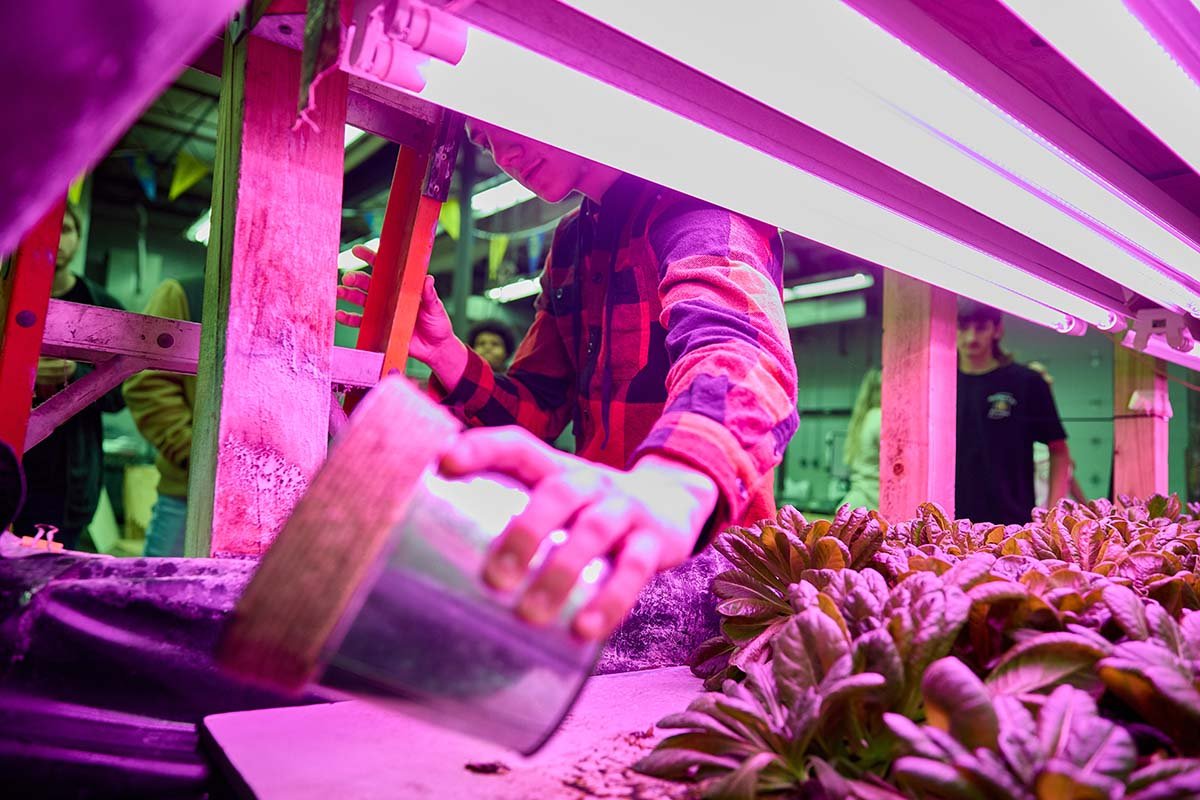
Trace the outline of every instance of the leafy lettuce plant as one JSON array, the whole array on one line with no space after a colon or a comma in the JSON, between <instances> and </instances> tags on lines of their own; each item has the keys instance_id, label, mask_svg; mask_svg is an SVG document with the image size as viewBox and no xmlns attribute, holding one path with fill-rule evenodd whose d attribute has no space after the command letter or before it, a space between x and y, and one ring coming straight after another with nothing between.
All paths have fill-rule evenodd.
<instances>
[{"instance_id":1,"label":"leafy lettuce plant","mask_svg":"<svg viewBox=\"0 0 1200 800\"><path fill-rule=\"evenodd\" d=\"M1006 527L951 519L935 504L923 504L914 519L891 525L873 512L843 508L832 521L810 523L792 509L752 528L729 530L716 545L733 566L713 583L723 620L721 635L701 646L692 663L710 691L661 726L675 730L638 767L660 777L698 782L708 798L751 798L767 794L814 798L1123 798L1200 797L1200 758L1200 733L1200 521L1174 498L1156 497L1147 502L1060 502L1027 525Z\"/></svg>"},{"instance_id":2,"label":"leafy lettuce plant","mask_svg":"<svg viewBox=\"0 0 1200 800\"><path fill-rule=\"evenodd\" d=\"M1011 694L992 697L986 686L964 665L953 658L931 665L923 684L928 723L922 726L901 715L887 714L886 722L900 742L901 757L893 765L893 778L914 797L934 799L1043 800L1074 798L1080 800L1194 798L1200 791L1200 762L1182 759L1158 762L1139 770L1133 739L1123 728L1100 716L1091 695L1067 685L1060 685L1033 711Z\"/></svg>"},{"instance_id":3,"label":"leafy lettuce plant","mask_svg":"<svg viewBox=\"0 0 1200 800\"><path fill-rule=\"evenodd\" d=\"M967 617L970 602L963 591L930 573L916 573L889 591L882 576L872 570L805 570L789 592L794 612L773 640L770 661L745 663L745 683L725 680L720 694L708 693L693 703L686 714L664 719L659 726L686 731L668 738L637 768L662 778L710 780L705 792L714 797L755 796L744 792L768 792L783 788L781 781L794 788L809 780L818 761L844 774L859 776L884 770L891 758L891 737L882 720L886 711L920 714L920 680L927 666L948 653ZM735 706L743 711L743 726L731 726L727 718ZM756 713L757 724L748 725Z\"/></svg>"},{"instance_id":4,"label":"leafy lettuce plant","mask_svg":"<svg viewBox=\"0 0 1200 800\"><path fill-rule=\"evenodd\" d=\"M888 524L876 513L844 506L832 521L822 520L810 524L796 509L783 508L776 521L764 521L750 528L734 527L719 535L713 545L733 566L716 577L712 587L722 619L721 634L700 645L690 662L696 675L705 679L705 689L716 690L727 677L740 677L747 665L768 656L772 641L794 612L789 602L790 587L800 581L805 571L865 567L879 547Z\"/></svg>"}]
</instances>

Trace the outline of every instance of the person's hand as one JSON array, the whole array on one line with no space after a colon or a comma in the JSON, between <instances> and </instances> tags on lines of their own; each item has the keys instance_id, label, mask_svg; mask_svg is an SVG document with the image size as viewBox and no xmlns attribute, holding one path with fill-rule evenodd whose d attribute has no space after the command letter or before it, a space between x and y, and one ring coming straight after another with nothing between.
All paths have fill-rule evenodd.
<instances>
[{"instance_id":1,"label":"person's hand","mask_svg":"<svg viewBox=\"0 0 1200 800\"><path fill-rule=\"evenodd\" d=\"M429 367L448 388L456 385L465 368L466 348L456 337L448 314L437 293L433 276L426 276L422 289L421 300L409 348L409 354ZM337 297L361 308L365 303L371 284L371 276L363 272L344 272L341 283L337 290ZM353 327L361 327L362 314L338 310L335 315L337 322ZM353 248L352 253L370 265L374 265L376 252L362 245Z\"/></svg>"},{"instance_id":2,"label":"person's hand","mask_svg":"<svg viewBox=\"0 0 1200 800\"><path fill-rule=\"evenodd\" d=\"M526 578L532 557L551 531L566 530L567 540L555 548L518 601L517 613L530 622L543 624L557 617L586 564L598 556L610 555L612 567L602 587L573 620L574 633L584 639L600 640L619 624L655 572L680 564L689 556L716 503L718 491L710 477L679 463L654 455L643 457L628 473L557 452L520 427L469 430L460 436L441 460L441 471L450 477L489 471L504 474L523 483L531 492L527 509L512 519L493 546L485 565L484 580L498 590L512 590Z\"/></svg>"},{"instance_id":3,"label":"person's hand","mask_svg":"<svg viewBox=\"0 0 1200 800\"><path fill-rule=\"evenodd\" d=\"M66 386L77 370L77 364L74 360L43 357L39 357L36 381L36 389L39 397L48 397Z\"/></svg>"}]
</instances>

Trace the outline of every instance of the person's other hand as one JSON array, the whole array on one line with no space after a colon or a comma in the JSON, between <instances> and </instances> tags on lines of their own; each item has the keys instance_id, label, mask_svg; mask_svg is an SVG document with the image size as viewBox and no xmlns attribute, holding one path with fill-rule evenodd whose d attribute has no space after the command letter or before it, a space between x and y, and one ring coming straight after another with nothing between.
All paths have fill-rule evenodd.
<instances>
[{"instance_id":1,"label":"person's other hand","mask_svg":"<svg viewBox=\"0 0 1200 800\"><path fill-rule=\"evenodd\" d=\"M559 529L567 531L567 540L553 550L518 602L517 613L532 623L543 624L557 617L585 566L595 557L609 555L612 567L603 585L572 622L576 635L589 640L601 640L618 625L637 600L640 590L656 572L679 564L688 558L716 503L718 491L710 477L679 463L654 455L643 457L627 472L588 462L554 450L520 427L469 430L460 436L441 461L441 471L451 477L483 472L502 473L523 483L531 491L527 509L512 519L493 546L485 565L484 580L499 591L518 587L527 574L531 560L548 534Z\"/></svg>"},{"instance_id":2,"label":"person's other hand","mask_svg":"<svg viewBox=\"0 0 1200 800\"><path fill-rule=\"evenodd\" d=\"M355 271L342 272L340 284L337 289L337 297L359 308L364 308L371 283L371 276L365 272ZM360 327L362 322L362 314L357 312L350 312L337 310L334 317L338 323L352 327ZM360 245L352 248L352 254L368 264L373 266L376 254L373 249Z\"/></svg>"},{"instance_id":3,"label":"person's other hand","mask_svg":"<svg viewBox=\"0 0 1200 800\"><path fill-rule=\"evenodd\" d=\"M437 293L433 276L426 276L423 284L420 304L409 347L409 355L428 365L448 387L455 385L465 366L465 346L456 338L448 313ZM345 272L336 293L339 298L359 307L364 307L371 284L371 276L364 272ZM355 327L361 327L362 315L338 310L335 316L339 323ZM377 253L366 246L356 246L352 251L355 256L373 266Z\"/></svg>"},{"instance_id":4,"label":"person's other hand","mask_svg":"<svg viewBox=\"0 0 1200 800\"><path fill-rule=\"evenodd\" d=\"M74 360L43 357L39 357L36 381L36 388L39 397L47 397L66 386L77 370L77 364Z\"/></svg>"}]
</instances>

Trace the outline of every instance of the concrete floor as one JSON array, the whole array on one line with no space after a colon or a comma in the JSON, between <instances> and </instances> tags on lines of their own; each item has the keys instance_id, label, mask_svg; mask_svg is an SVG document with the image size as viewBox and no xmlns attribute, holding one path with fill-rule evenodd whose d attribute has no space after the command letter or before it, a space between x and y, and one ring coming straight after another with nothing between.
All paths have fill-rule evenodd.
<instances>
[{"instance_id":1,"label":"concrete floor","mask_svg":"<svg viewBox=\"0 0 1200 800\"><path fill-rule=\"evenodd\" d=\"M534 757L526 759L496 746L364 703L350 702L225 714L206 718L205 726L252 797L266 800L466 798L488 800L575 799L589 797L633 798L637 800L676 800L689 796L689 788L640 776L628 768L666 734L653 725L668 714L683 710L702 688L685 666L592 677L579 701L554 738ZM468 770L467 765L497 770L489 774Z\"/></svg>"}]
</instances>

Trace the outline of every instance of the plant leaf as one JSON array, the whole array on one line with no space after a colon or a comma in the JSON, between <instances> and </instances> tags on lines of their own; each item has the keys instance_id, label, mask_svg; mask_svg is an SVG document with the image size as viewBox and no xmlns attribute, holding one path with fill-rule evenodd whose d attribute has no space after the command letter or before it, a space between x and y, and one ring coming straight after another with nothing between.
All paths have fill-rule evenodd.
<instances>
[{"instance_id":1,"label":"plant leaf","mask_svg":"<svg viewBox=\"0 0 1200 800\"><path fill-rule=\"evenodd\" d=\"M1046 633L1023 641L1008 650L988 677L986 683L993 694L1006 694L1021 695L1044 692L1064 683L1086 689L1096 685L1095 665L1098 660L1108 654L1107 649L1098 648L1093 641L1072 633Z\"/></svg>"},{"instance_id":2,"label":"plant leaf","mask_svg":"<svg viewBox=\"0 0 1200 800\"><path fill-rule=\"evenodd\" d=\"M849 657L849 643L842 631L835 622L819 610L811 609L795 616L786 623L774 643L774 673L781 689L789 691L795 688L816 688L821 684L838 661ZM789 702L785 695L784 702Z\"/></svg>"},{"instance_id":3,"label":"plant leaf","mask_svg":"<svg viewBox=\"0 0 1200 800\"><path fill-rule=\"evenodd\" d=\"M1140 640L1148 639L1149 633L1149 628L1142 601L1134 592L1126 587L1114 584L1103 588L1103 600L1110 610L1115 620L1130 638Z\"/></svg>"},{"instance_id":4,"label":"plant leaf","mask_svg":"<svg viewBox=\"0 0 1200 800\"><path fill-rule=\"evenodd\" d=\"M940 659L929 666L922 683L926 715L929 724L946 732L970 749L981 748L994 749L997 745L999 726L990 695L981 680L959 660L953 657Z\"/></svg>"}]
</instances>

